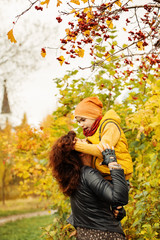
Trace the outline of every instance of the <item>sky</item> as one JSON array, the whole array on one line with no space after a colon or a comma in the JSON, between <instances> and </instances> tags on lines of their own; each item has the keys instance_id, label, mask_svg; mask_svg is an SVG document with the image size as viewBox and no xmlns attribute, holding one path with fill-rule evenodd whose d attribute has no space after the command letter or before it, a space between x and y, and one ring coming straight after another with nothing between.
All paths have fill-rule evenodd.
<instances>
[{"instance_id":1,"label":"sky","mask_svg":"<svg viewBox=\"0 0 160 240\"><path fill-rule=\"evenodd\" d=\"M20 72L17 67L13 69L11 75L7 75L8 87L8 96L11 108L12 114L10 119L12 124L16 125L20 124L23 114L27 113L28 123L34 126L38 127L45 117L53 112L56 108L58 104L58 98L57 96L58 92L52 78L61 77L69 70L76 68L81 62L81 66L86 66L90 63L89 59L74 60L71 65L63 65L62 68L56 58L59 57L59 52L55 49L48 51L45 59L40 56L41 47L54 46L56 49L60 44L59 39L64 37L64 31L67 21L63 21L63 24L58 24L56 18L58 14L56 6L56 1L51 0L48 8L44 8L42 12L34 9L21 16L14 28L14 35L19 45L31 30L32 32L32 38L26 41L29 50L31 48L31 53L21 60L34 65L34 61L38 64L36 69L32 69L29 71ZM11 45L6 36L7 33L13 26L12 22L15 21L15 17L28 7L29 1L25 0L3 0L0 10L1 19L0 36L6 38L6 43ZM3 84L6 68L2 69L0 65L0 104L2 104L3 91ZM38 31L42 32L46 40L37 38L38 34ZM36 56L38 56L35 60L32 58L32 48L33 44ZM120 31L119 38L124 38L124 31ZM48 29L46 34L46 29L43 33L44 26ZM120 22L119 28L123 28L123 26ZM7 67L11 70L11 64ZM134 1L137 3L140 1L136 0ZM85 73L81 72L82 76ZM141 0L142 3L145 0Z\"/></svg>"},{"instance_id":2,"label":"sky","mask_svg":"<svg viewBox=\"0 0 160 240\"><path fill-rule=\"evenodd\" d=\"M79 62L75 60L71 66L67 65L61 66L56 58L59 57L59 52L55 49L48 51L46 57L42 58L40 54L42 47L54 47L56 48L60 46L60 38L64 37L64 29L67 22L65 20L61 25L56 21L57 12L56 1L50 1L50 5L41 12L34 9L29 11L20 17L13 30L14 36L17 41L16 44L20 44L30 31L32 32L32 40L27 40L28 48L32 49L33 44L35 47L35 54L39 57L35 60L38 64L38 68L34 70L22 73L17 67L12 70L12 75L7 76L7 88L9 101L12 113L10 117L10 122L14 125L19 125L25 112L27 115L28 123L34 126L38 127L46 116L54 111L58 105L58 100L57 96L58 92L54 83L53 78L59 77L57 78L63 77L67 70L71 70L78 67ZM14 44L9 42L6 36L7 32L13 27L13 21L15 21L15 17L26 9L29 5L29 1L25 0L4 0L4 4L0 8L1 21L0 32L4 32L0 37L6 38L5 42L14 48ZM6 68L4 70L0 65L0 106L2 105L3 91L3 84ZM46 34L46 29L43 33L45 39L37 39L38 31L42 32L44 25L48 30ZM32 62L32 56L25 57L25 62ZM6 66L11 69L11 64ZM23 54L21 54L21 58L23 58Z\"/></svg>"}]
</instances>

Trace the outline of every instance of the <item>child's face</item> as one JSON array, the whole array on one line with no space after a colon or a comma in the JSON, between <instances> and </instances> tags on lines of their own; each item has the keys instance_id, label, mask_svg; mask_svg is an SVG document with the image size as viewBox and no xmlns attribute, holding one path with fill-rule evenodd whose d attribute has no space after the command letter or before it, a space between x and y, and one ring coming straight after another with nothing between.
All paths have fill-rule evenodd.
<instances>
[{"instance_id":1,"label":"child's face","mask_svg":"<svg viewBox=\"0 0 160 240\"><path fill-rule=\"evenodd\" d=\"M81 117L76 117L77 122L78 122L83 129L84 130L90 130L92 126L96 119L93 119Z\"/></svg>"}]
</instances>

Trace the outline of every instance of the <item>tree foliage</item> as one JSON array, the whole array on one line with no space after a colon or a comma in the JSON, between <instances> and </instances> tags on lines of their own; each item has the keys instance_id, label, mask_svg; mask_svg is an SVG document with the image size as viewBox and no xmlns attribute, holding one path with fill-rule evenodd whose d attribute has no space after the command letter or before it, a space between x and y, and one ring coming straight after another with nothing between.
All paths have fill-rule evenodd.
<instances>
[{"instance_id":1,"label":"tree foliage","mask_svg":"<svg viewBox=\"0 0 160 240\"><path fill-rule=\"evenodd\" d=\"M103 66L106 61L110 61L111 57L115 62L120 62L124 64L129 68L134 69L137 64L141 65L145 61L149 61L151 66L159 65L160 61L158 56L160 43L159 34L160 34L159 23L159 10L160 6L159 2L154 0L150 3L149 1L140 2L139 4L133 0L126 1L124 0L101 1L91 0L87 1L83 0L71 0L66 3L58 0L57 2L57 6L59 10L59 14L56 18L59 24L63 23L63 19L68 22L68 27L65 29L64 36L61 40L60 38L62 54L57 58L61 65L64 63L66 64L70 64L71 60L79 57L81 58L89 56L93 59L93 64L89 66L93 69L96 67ZM13 23L14 29L18 19L33 7L38 11L49 6L50 1L40 1L30 1L29 7L24 11L18 15ZM111 30L116 29L121 28L118 34L122 32L121 37L118 42L113 40ZM8 33L8 37L12 43L16 41L13 34L13 27ZM44 58L46 54L46 48L43 47L41 53ZM143 55L143 61L141 58Z\"/></svg>"}]
</instances>

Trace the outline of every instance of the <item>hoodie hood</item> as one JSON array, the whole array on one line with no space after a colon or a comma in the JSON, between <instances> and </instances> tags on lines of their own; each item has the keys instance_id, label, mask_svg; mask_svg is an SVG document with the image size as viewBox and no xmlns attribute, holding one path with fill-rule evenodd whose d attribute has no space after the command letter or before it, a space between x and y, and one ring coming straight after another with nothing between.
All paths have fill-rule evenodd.
<instances>
[{"instance_id":1,"label":"hoodie hood","mask_svg":"<svg viewBox=\"0 0 160 240\"><path fill-rule=\"evenodd\" d=\"M107 111L103 117L103 121L105 119L113 119L115 121L119 124L121 123L121 120L118 114L112 109L108 111Z\"/></svg>"}]
</instances>

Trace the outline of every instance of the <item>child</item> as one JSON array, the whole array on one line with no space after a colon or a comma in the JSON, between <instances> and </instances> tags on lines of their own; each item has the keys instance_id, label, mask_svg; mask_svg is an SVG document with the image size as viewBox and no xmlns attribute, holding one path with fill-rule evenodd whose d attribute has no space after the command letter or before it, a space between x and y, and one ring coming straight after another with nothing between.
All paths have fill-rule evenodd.
<instances>
[{"instance_id":1,"label":"child","mask_svg":"<svg viewBox=\"0 0 160 240\"><path fill-rule=\"evenodd\" d=\"M106 165L101 165L103 158L101 151L99 150L103 148L103 144L107 144L111 147L113 145L115 150L117 161L121 166L124 170L125 176L127 181L132 175L133 167L132 160L128 150L128 144L124 132L120 126L120 122L121 122L120 118L114 110L110 110L106 112L104 116L102 116L102 109L103 105L101 101L96 97L89 97L84 99L79 103L75 109L75 117L78 122L83 129L83 133L87 138L87 142L82 141L78 138L75 145L75 150L79 151L84 153L93 155L92 163L92 167L98 169L103 175L107 179L111 179L110 175L110 171ZM100 146L98 150L97 144Z\"/></svg>"}]
</instances>

